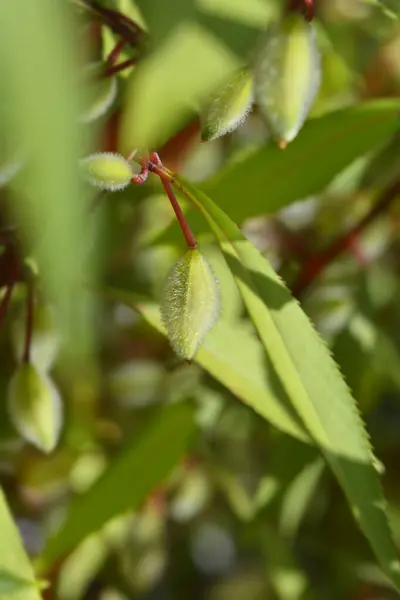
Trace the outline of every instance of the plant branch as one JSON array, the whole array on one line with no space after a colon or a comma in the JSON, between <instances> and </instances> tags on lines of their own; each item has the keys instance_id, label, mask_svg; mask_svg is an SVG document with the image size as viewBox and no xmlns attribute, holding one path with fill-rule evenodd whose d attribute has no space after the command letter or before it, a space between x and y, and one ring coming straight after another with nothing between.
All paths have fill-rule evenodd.
<instances>
[{"instance_id":1,"label":"plant branch","mask_svg":"<svg viewBox=\"0 0 400 600\"><path fill-rule=\"evenodd\" d=\"M109 66L110 66L114 65L119 55L126 44L125 40L120 40L109 54L107 57L106 61Z\"/></svg>"},{"instance_id":2,"label":"plant branch","mask_svg":"<svg viewBox=\"0 0 400 600\"><path fill-rule=\"evenodd\" d=\"M6 288L5 294L2 299L0 305L0 327L3 325L7 312L11 298L15 283L11 282Z\"/></svg>"},{"instance_id":3,"label":"plant branch","mask_svg":"<svg viewBox=\"0 0 400 600\"><path fill-rule=\"evenodd\" d=\"M133 21L125 15L117 11L105 7L101 5L95 0L80 0L80 4L91 11L95 17L117 34L128 44L134 48L138 47L144 39L145 35L144 31Z\"/></svg>"},{"instance_id":4,"label":"plant branch","mask_svg":"<svg viewBox=\"0 0 400 600\"><path fill-rule=\"evenodd\" d=\"M24 350L22 359L24 363L30 363L30 354L32 338L33 327L34 311L34 291L33 284L31 281L27 283L26 315L26 320L25 339Z\"/></svg>"},{"instance_id":5,"label":"plant branch","mask_svg":"<svg viewBox=\"0 0 400 600\"><path fill-rule=\"evenodd\" d=\"M400 179L385 190L377 202L367 214L354 226L347 232L334 241L328 248L321 253L312 257L304 264L301 272L291 289L294 296L299 297L310 287L321 273L341 254L346 251L354 249L354 244L358 237L373 221L384 213L400 194Z\"/></svg>"},{"instance_id":6,"label":"plant branch","mask_svg":"<svg viewBox=\"0 0 400 600\"><path fill-rule=\"evenodd\" d=\"M137 60L136 58L131 58L115 65L112 65L108 67L102 72L100 76L101 78L105 78L110 77L136 64Z\"/></svg>"},{"instance_id":7,"label":"plant branch","mask_svg":"<svg viewBox=\"0 0 400 600\"><path fill-rule=\"evenodd\" d=\"M153 153L149 162L148 165L149 170L158 175L166 193L170 201L183 234L186 242L189 249L195 249L197 246L197 241L191 230L187 221L174 193L171 185L174 181L172 174L166 169L164 167L157 153Z\"/></svg>"},{"instance_id":8,"label":"plant branch","mask_svg":"<svg viewBox=\"0 0 400 600\"><path fill-rule=\"evenodd\" d=\"M304 15L307 21L311 22L314 17L314 0L288 0L287 9L289 11L301 11Z\"/></svg>"}]
</instances>

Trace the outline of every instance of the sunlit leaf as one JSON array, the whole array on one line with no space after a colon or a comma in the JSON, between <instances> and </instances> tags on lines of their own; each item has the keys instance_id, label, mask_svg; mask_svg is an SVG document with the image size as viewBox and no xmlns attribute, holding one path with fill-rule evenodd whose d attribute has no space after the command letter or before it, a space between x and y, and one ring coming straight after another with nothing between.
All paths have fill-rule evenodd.
<instances>
[{"instance_id":1,"label":"sunlit leaf","mask_svg":"<svg viewBox=\"0 0 400 600\"><path fill-rule=\"evenodd\" d=\"M339 110L309 121L294 141L283 151L269 143L254 151L245 153L243 159L239 158L228 165L210 180L201 185L201 189L211 197L221 209L225 210L233 221L240 223L245 219L263 214L270 214L297 200L311 196L321 191L342 171L356 159L388 142L399 127L400 100L394 99L374 101L354 107ZM206 231L206 225L202 216L193 208L188 207L187 218L195 232ZM177 227L173 234L179 236Z\"/></svg>"},{"instance_id":2,"label":"sunlit leaf","mask_svg":"<svg viewBox=\"0 0 400 600\"><path fill-rule=\"evenodd\" d=\"M228 323L221 319L209 333L202 346L195 357L195 361L236 395L261 415L283 431L303 440L309 439L293 413L291 408L285 401L285 396L281 392L281 387L271 368L261 344L240 322L234 324ZM159 305L151 302L127 291L111 288L104 291L104 295L108 298L128 305L139 311L150 325L160 332L167 335L161 321Z\"/></svg>"},{"instance_id":3,"label":"sunlit leaf","mask_svg":"<svg viewBox=\"0 0 400 600\"><path fill-rule=\"evenodd\" d=\"M234 274L248 312L256 328L274 369L299 417L331 467L346 495L353 514L369 541L382 567L394 584L400 587L400 569L385 510L384 499L374 464L374 459L370 443L355 402L328 350L305 314L263 256L252 246L226 214L205 195L189 184L182 183L187 194L204 215L219 241L231 269Z\"/></svg>"}]
</instances>

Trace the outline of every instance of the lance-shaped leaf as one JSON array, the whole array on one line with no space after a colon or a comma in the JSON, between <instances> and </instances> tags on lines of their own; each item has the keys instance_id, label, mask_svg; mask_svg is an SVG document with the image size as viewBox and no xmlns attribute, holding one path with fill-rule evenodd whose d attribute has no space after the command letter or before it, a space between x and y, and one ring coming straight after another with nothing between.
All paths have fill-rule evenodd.
<instances>
[{"instance_id":1,"label":"lance-shaped leaf","mask_svg":"<svg viewBox=\"0 0 400 600\"><path fill-rule=\"evenodd\" d=\"M27 440L45 453L51 452L55 447L58 441L62 425L62 402L58 391L49 377L43 374L30 363L23 363L15 372L10 382L8 390L8 406L11 419L18 432Z\"/></svg>"},{"instance_id":2,"label":"lance-shaped leaf","mask_svg":"<svg viewBox=\"0 0 400 600\"><path fill-rule=\"evenodd\" d=\"M268 32L265 40L260 49L255 70L255 97L261 112L272 134L278 141L282 147L294 139L305 121L319 87L320 81L320 58L315 39L315 33L312 24L306 22L300 14L290 14Z\"/></svg>"},{"instance_id":3,"label":"lance-shaped leaf","mask_svg":"<svg viewBox=\"0 0 400 600\"><path fill-rule=\"evenodd\" d=\"M238 71L230 79L219 91L216 95L205 108L201 115L201 119L202 131L201 136L203 141L212 140L234 130L244 122L251 109L253 98L253 77L251 71L245 68Z\"/></svg>"},{"instance_id":4,"label":"lance-shaped leaf","mask_svg":"<svg viewBox=\"0 0 400 600\"><path fill-rule=\"evenodd\" d=\"M338 480L346 496L353 514L369 541L384 571L395 585L400 589L400 567L387 518L384 499L374 463L373 453L356 404L328 350L305 314L266 260L251 244L227 215L208 198L193 186L182 182L182 189L203 214L217 237L236 280L247 310L268 355L273 369L279 378L295 410L312 438L319 447Z\"/></svg>"},{"instance_id":5,"label":"lance-shaped leaf","mask_svg":"<svg viewBox=\"0 0 400 600\"><path fill-rule=\"evenodd\" d=\"M215 323L218 317L220 308L218 284L211 267L203 255L197 249L189 249L186 253L174 266L169 273L163 292L161 304L161 316L167 330L170 342L175 352L184 359L191 360L203 341L205 336Z\"/></svg>"},{"instance_id":6,"label":"lance-shaped leaf","mask_svg":"<svg viewBox=\"0 0 400 600\"><path fill-rule=\"evenodd\" d=\"M123 189L129 184L133 174L131 165L123 156L116 153L107 152L96 153L82 159L81 164L87 178L92 184L104 190L114 191Z\"/></svg>"},{"instance_id":7,"label":"lance-shaped leaf","mask_svg":"<svg viewBox=\"0 0 400 600\"><path fill-rule=\"evenodd\" d=\"M24 550L23 545L2 491L0 489L0 527L1 531L0 542L0 598L3 600L40 600L39 585L35 580L32 566Z\"/></svg>"}]
</instances>

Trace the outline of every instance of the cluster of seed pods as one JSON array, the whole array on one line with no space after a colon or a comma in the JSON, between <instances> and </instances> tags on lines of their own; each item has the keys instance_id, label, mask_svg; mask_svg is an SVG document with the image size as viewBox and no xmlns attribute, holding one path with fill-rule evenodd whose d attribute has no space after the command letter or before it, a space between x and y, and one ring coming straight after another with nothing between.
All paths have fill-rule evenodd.
<instances>
[{"instance_id":1,"label":"cluster of seed pods","mask_svg":"<svg viewBox=\"0 0 400 600\"><path fill-rule=\"evenodd\" d=\"M282 149L297 136L306 119L319 88L321 75L320 58L313 24L298 11L288 12L279 22L271 24L261 41L253 64L236 72L210 101L201 114L202 130L202 139L206 141L220 136L237 128L246 118L255 102L271 135Z\"/></svg>"},{"instance_id":2,"label":"cluster of seed pods","mask_svg":"<svg viewBox=\"0 0 400 600\"><path fill-rule=\"evenodd\" d=\"M282 149L296 137L306 119L319 87L320 79L320 62L310 10L304 15L296 10L289 10L279 22L270 27L260 45L253 65L237 71L206 105L201 113L202 141L215 139L237 128L246 118L255 102L273 138ZM158 174L177 217L188 247L187 252L172 268L166 280L161 301L161 316L172 347L177 355L186 360L192 359L217 320L220 310L218 283L209 263L197 248L197 243L186 221L171 187L171 179L165 176L162 164L156 153L151 154L150 161L145 153L142 158L142 172L138 175L134 175L130 158L111 153L98 153L83 159L82 165L90 182L103 190L113 191L122 189L131 183L145 183L149 169ZM312 2L305 2L306 9L312 7Z\"/></svg>"}]
</instances>

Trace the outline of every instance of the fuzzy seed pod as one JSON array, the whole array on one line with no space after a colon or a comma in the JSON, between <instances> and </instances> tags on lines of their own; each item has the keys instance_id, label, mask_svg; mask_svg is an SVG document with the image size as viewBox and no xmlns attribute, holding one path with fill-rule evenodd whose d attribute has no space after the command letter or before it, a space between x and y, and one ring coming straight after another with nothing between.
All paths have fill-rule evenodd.
<instances>
[{"instance_id":1,"label":"fuzzy seed pod","mask_svg":"<svg viewBox=\"0 0 400 600\"><path fill-rule=\"evenodd\" d=\"M94 185L104 190L114 191L123 189L130 183L133 173L131 165L123 156L116 153L108 152L103 152L90 155L81 161L82 166L89 181Z\"/></svg>"},{"instance_id":2,"label":"fuzzy seed pod","mask_svg":"<svg viewBox=\"0 0 400 600\"><path fill-rule=\"evenodd\" d=\"M201 115L202 132L201 135L203 141L210 141L236 129L239 125L243 123L251 110L253 99L253 80L252 73L247 69L241 69L221 88L219 92L212 100L205 109Z\"/></svg>"},{"instance_id":3,"label":"fuzzy seed pod","mask_svg":"<svg viewBox=\"0 0 400 600\"><path fill-rule=\"evenodd\" d=\"M191 360L202 343L206 335L215 323L218 317L220 308L218 284L211 267L207 261L198 250L190 249L171 269L164 288L161 305L161 315L169 337L170 343L177 355L187 360Z\"/></svg>"},{"instance_id":4,"label":"fuzzy seed pod","mask_svg":"<svg viewBox=\"0 0 400 600\"><path fill-rule=\"evenodd\" d=\"M270 30L260 50L256 63L254 79L254 89L255 99L270 131L282 148L295 138L307 117L318 90L321 78L320 57L315 38L315 31L312 24L307 22L301 15L293 13L284 18L274 29Z\"/></svg>"},{"instance_id":5,"label":"fuzzy seed pod","mask_svg":"<svg viewBox=\"0 0 400 600\"><path fill-rule=\"evenodd\" d=\"M10 381L8 391L8 408L11 420L21 436L45 453L49 453L55 448L60 435L62 424L62 405L59 393L51 380L29 363L22 363L17 369Z\"/></svg>"}]
</instances>

